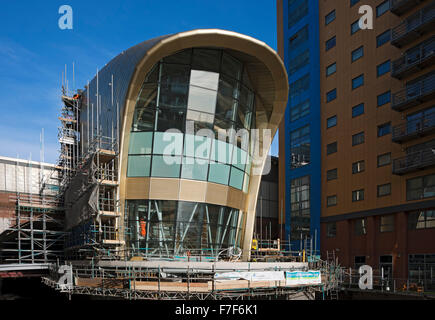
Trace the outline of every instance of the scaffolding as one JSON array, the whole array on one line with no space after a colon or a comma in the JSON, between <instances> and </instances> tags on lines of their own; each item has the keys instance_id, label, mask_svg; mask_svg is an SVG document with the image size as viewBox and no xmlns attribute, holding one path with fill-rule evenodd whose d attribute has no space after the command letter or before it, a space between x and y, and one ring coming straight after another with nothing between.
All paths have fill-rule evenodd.
<instances>
[{"instance_id":1,"label":"scaffolding","mask_svg":"<svg viewBox=\"0 0 435 320\"><path fill-rule=\"evenodd\" d=\"M82 262L66 265L53 265L48 276L42 278L42 283L71 296L76 294L112 297L133 300L225 300L264 299L293 299L297 296L303 295L308 299L314 299L316 294L321 294L325 285L324 281L311 284L289 284L284 277L284 272L307 271L310 266L304 263L263 264L257 267L255 263L248 263L235 265L231 263L198 263L181 265L170 263L163 265L159 262L144 264L137 263L129 264L101 264L97 261L92 260L86 264ZM241 269L248 273L256 273L271 272L275 274L283 273L282 279L268 280L241 279L235 280L221 280L215 275L224 270L232 270L236 273Z\"/></svg>"},{"instance_id":2,"label":"scaffolding","mask_svg":"<svg viewBox=\"0 0 435 320\"><path fill-rule=\"evenodd\" d=\"M15 205L15 215L9 219L9 228L0 235L1 248L0 249L1 263L14 263L25 264L46 263L53 262L62 257L63 251L63 240L64 236L63 225L63 211L59 203L52 198L42 197L37 195L16 193L18 194L9 196L10 203Z\"/></svg>"},{"instance_id":3,"label":"scaffolding","mask_svg":"<svg viewBox=\"0 0 435 320\"><path fill-rule=\"evenodd\" d=\"M120 223L120 213L118 191L118 144L115 138L98 135L89 143L87 151L83 156L76 168L76 172L79 173L88 170L89 164L93 169L88 181L90 186L83 194L90 188L96 188L96 207L92 209L90 217L71 228L67 237L65 248L67 257L71 259L85 259L95 257L103 257L111 259L115 259L120 258L120 252L119 248L124 245L124 231L123 227ZM65 207L71 207L73 203L65 203Z\"/></svg>"}]
</instances>

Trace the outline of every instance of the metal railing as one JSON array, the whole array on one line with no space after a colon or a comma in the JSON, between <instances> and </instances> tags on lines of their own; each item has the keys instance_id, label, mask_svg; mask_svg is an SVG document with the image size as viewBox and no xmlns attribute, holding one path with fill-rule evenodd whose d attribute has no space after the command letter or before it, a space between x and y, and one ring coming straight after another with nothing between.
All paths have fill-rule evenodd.
<instances>
[{"instance_id":1,"label":"metal railing","mask_svg":"<svg viewBox=\"0 0 435 320\"><path fill-rule=\"evenodd\" d=\"M395 142L399 142L410 139L414 137L422 135L427 134L435 130L435 112L434 112L427 115L423 115L419 118L407 121L397 126L393 127L392 136L392 140Z\"/></svg>"},{"instance_id":2,"label":"metal railing","mask_svg":"<svg viewBox=\"0 0 435 320\"><path fill-rule=\"evenodd\" d=\"M420 100L426 97L435 92L435 72L426 75L420 80L411 84L407 84L405 89L403 89L393 94L392 99L392 108L396 110L400 111L406 108L411 105L418 104Z\"/></svg>"},{"instance_id":3,"label":"metal railing","mask_svg":"<svg viewBox=\"0 0 435 320\"><path fill-rule=\"evenodd\" d=\"M413 8L417 5L423 1L421 0L390 0L390 6L391 10L394 14L401 15Z\"/></svg>"},{"instance_id":4,"label":"metal railing","mask_svg":"<svg viewBox=\"0 0 435 320\"><path fill-rule=\"evenodd\" d=\"M392 76L400 79L406 72L410 73L414 67L418 72L420 69L416 67L422 64L431 58L435 56L435 37L432 38L405 52L403 56L392 63Z\"/></svg>"},{"instance_id":5,"label":"metal railing","mask_svg":"<svg viewBox=\"0 0 435 320\"><path fill-rule=\"evenodd\" d=\"M393 165L393 174L402 174L420 169L426 167L430 166L435 165L435 148L429 148L420 151L409 154L404 157L400 158L394 160Z\"/></svg>"},{"instance_id":6,"label":"metal railing","mask_svg":"<svg viewBox=\"0 0 435 320\"><path fill-rule=\"evenodd\" d=\"M415 40L415 34L423 30L427 25L435 20L435 4L431 3L406 19L396 27L392 29L392 39L391 44L401 46L407 43L411 42Z\"/></svg>"}]
</instances>

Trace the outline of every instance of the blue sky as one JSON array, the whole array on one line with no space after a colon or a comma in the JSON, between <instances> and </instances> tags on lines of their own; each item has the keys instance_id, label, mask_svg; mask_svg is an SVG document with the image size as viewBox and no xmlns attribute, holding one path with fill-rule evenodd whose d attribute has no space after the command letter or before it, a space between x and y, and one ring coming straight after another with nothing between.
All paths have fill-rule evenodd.
<instances>
[{"instance_id":1,"label":"blue sky","mask_svg":"<svg viewBox=\"0 0 435 320\"><path fill-rule=\"evenodd\" d=\"M55 162L58 155L57 131L60 102L59 96L63 71L67 63L69 82L72 86L72 67L73 61L75 66L75 88L82 88L95 74L97 68L101 69L105 64L122 51L140 42L161 35L200 28L218 28L243 33L263 41L276 50L277 45L276 24L276 0L148 0L64 1L45 0L43 1L13 1L3 2L0 14L0 107L1 111L0 128L0 155L36 160L40 160L40 132L43 127L45 131L45 162ZM59 7L66 4L73 8L73 30L62 30L58 28ZM278 143L276 138L272 146L271 154L278 154Z\"/></svg>"}]
</instances>

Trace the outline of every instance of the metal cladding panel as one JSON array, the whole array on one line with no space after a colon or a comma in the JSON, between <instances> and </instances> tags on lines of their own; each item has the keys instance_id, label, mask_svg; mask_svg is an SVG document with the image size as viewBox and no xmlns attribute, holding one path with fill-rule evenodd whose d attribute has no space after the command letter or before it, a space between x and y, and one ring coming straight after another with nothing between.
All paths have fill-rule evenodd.
<instances>
[{"instance_id":1,"label":"metal cladding panel","mask_svg":"<svg viewBox=\"0 0 435 320\"><path fill-rule=\"evenodd\" d=\"M164 39L173 35L166 35L146 41L145 41L124 51L108 63L89 84L89 88L82 93L83 101L81 112L81 119L82 139L85 152L88 144L98 133L103 136L117 138L118 126L122 126L122 117L125 105L125 100L129 86L137 65L150 49ZM100 98L99 105L99 109L97 114L97 91ZM112 102L112 75L113 77L113 105ZM98 118L99 128L97 128L97 120Z\"/></svg>"}]
</instances>

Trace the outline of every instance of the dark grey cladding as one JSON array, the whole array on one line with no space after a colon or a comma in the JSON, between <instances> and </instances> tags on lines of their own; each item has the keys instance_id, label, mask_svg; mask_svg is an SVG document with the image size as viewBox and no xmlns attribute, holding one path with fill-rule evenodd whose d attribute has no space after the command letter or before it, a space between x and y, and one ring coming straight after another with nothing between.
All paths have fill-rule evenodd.
<instances>
[{"instance_id":1,"label":"dark grey cladding","mask_svg":"<svg viewBox=\"0 0 435 320\"><path fill-rule=\"evenodd\" d=\"M82 133L81 136L85 153L88 148L88 142L92 141L99 130L101 136L117 138L118 126L122 126L122 117L125 105L125 101L129 85L137 65L150 49L164 39L173 35L166 35L145 41L132 47L121 53L104 66L98 73L98 93L100 97L100 109L97 117L97 76L95 76L89 85L89 101L87 101L88 93L86 89L83 93L83 102L81 112L80 128ZM113 106L112 103L112 89L110 84L112 80L112 74L114 83L113 94ZM99 129L97 127L97 119L98 117ZM119 109L119 115L117 115L117 109Z\"/></svg>"}]
</instances>

